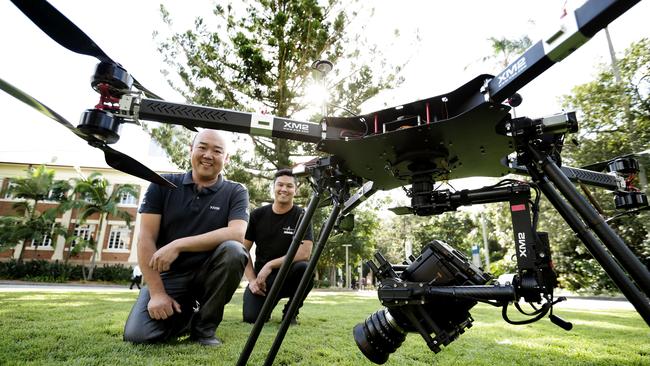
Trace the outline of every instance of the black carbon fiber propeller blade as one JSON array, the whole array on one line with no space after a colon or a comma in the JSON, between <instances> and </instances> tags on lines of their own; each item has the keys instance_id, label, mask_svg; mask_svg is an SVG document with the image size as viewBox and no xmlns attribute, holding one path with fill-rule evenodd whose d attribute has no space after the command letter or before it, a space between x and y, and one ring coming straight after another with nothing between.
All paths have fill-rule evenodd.
<instances>
[{"instance_id":1,"label":"black carbon fiber propeller blade","mask_svg":"<svg viewBox=\"0 0 650 366\"><path fill-rule=\"evenodd\" d=\"M166 187L175 188L175 185L170 182L134 159L110 147L103 141L94 136L86 134L76 128L62 116L36 99L0 78L0 89L38 111L49 118L57 122L67 128L90 145L103 151L105 156L105 160L108 165L115 169L123 172Z\"/></svg>"},{"instance_id":2,"label":"black carbon fiber propeller blade","mask_svg":"<svg viewBox=\"0 0 650 366\"><path fill-rule=\"evenodd\" d=\"M105 144L97 147L105 153L105 160L108 165L115 169L123 172L166 187L175 188L176 186L167 180L136 160L116 150Z\"/></svg>"},{"instance_id":3,"label":"black carbon fiber propeller blade","mask_svg":"<svg viewBox=\"0 0 650 366\"><path fill-rule=\"evenodd\" d=\"M0 89L1 89L10 95L35 109L49 118L59 123L70 130L81 138L89 142L92 139L99 140L95 138L87 135L77 129L63 117L45 105L29 95L0 78Z\"/></svg>"},{"instance_id":4,"label":"black carbon fiber propeller blade","mask_svg":"<svg viewBox=\"0 0 650 366\"><path fill-rule=\"evenodd\" d=\"M28 18L52 39L64 47L74 52L95 57L101 61L115 63L100 47L73 23L59 11L46 1L22 0L11 0Z\"/></svg>"},{"instance_id":5,"label":"black carbon fiber propeller blade","mask_svg":"<svg viewBox=\"0 0 650 366\"><path fill-rule=\"evenodd\" d=\"M64 47L74 52L94 57L103 62L107 62L120 65L113 60L87 35L71 21L54 7L46 1L42 0L11 0L14 5L20 10L37 26L52 39ZM140 82L133 78L135 87L144 92L147 97L161 100L163 99L143 86Z\"/></svg>"}]
</instances>

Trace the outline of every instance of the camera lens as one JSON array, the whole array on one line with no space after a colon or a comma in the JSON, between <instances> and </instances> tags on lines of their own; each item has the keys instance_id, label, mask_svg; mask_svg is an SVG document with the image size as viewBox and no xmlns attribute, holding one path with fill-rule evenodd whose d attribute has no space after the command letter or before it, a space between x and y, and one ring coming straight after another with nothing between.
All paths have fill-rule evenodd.
<instances>
[{"instance_id":1,"label":"camera lens","mask_svg":"<svg viewBox=\"0 0 650 366\"><path fill-rule=\"evenodd\" d=\"M362 323L357 324L353 329L353 333L356 344L365 356L371 361L377 364L383 364L388 360L389 354L394 352L402 343L405 339L406 332L402 330L395 320L388 311L387 309L382 309L372 314Z\"/></svg>"}]
</instances>

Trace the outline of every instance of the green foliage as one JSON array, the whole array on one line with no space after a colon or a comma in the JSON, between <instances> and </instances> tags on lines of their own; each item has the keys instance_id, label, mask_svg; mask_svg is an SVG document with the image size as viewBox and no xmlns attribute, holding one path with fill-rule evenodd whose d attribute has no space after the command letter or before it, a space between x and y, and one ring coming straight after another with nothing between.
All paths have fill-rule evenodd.
<instances>
[{"instance_id":1,"label":"green foliage","mask_svg":"<svg viewBox=\"0 0 650 366\"><path fill-rule=\"evenodd\" d=\"M7 262L0 262L0 279L33 281L38 282L58 282L77 281L84 280L84 266L80 265L73 265L57 261L37 260L19 262L13 259ZM104 265L95 269L95 280L107 282L122 283L129 281L131 277L132 271L130 267L126 267L120 264L114 265Z\"/></svg>"},{"instance_id":2,"label":"green foliage","mask_svg":"<svg viewBox=\"0 0 650 366\"><path fill-rule=\"evenodd\" d=\"M647 149L650 143L650 96L641 92L640 87L643 78L650 76L650 39L642 39L629 47L617 63L622 81L617 81L609 65L601 65L600 70L593 81L575 87L571 95L563 96L563 103L567 109L578 111L580 124L579 146L568 144L563 155L570 164L580 166ZM563 285L573 290L604 291L612 291L616 289L600 267L568 228L556 217L544 215L544 225L551 234L556 266L561 275L560 280ZM650 266L650 222L647 212L631 217L627 216L612 222L612 227L646 266ZM593 194L605 211L605 216L612 216L616 213L613 206L613 197L610 193L595 191ZM640 161L648 166L648 159L642 156Z\"/></svg>"},{"instance_id":3,"label":"green foliage","mask_svg":"<svg viewBox=\"0 0 650 366\"><path fill-rule=\"evenodd\" d=\"M370 210L357 210L355 213L355 220L354 229L350 232L335 233L333 232L324 249L318 264L318 269L320 273L327 273L328 268L345 264L345 244L351 245L348 249L348 261L352 268L350 272L356 274L360 263L371 258L375 250L377 244L376 239L376 234L379 228L379 221L375 213ZM333 284L333 279L329 279L328 283Z\"/></svg>"},{"instance_id":4,"label":"green foliage","mask_svg":"<svg viewBox=\"0 0 650 366\"><path fill-rule=\"evenodd\" d=\"M18 216L0 217L0 250L22 243L26 244L35 240L39 240L48 234L53 237L64 232L60 225L55 221L57 216L69 208L69 202L66 195L71 185L65 181L58 181L54 180L55 171L43 165L36 168L29 168L25 177L20 177L13 180L14 186L10 187L10 192L13 196L25 200L14 203L13 207ZM56 207L48 209L42 212L38 210L38 203L47 200L60 202ZM17 260L22 261L25 245L21 245Z\"/></svg>"},{"instance_id":5,"label":"green foliage","mask_svg":"<svg viewBox=\"0 0 650 366\"><path fill-rule=\"evenodd\" d=\"M119 209L118 205L121 195L126 194L137 196L137 191L135 186L129 184L115 185L110 193L108 192L109 183L100 173L94 172L89 176L75 179L74 193L78 195L81 199L75 201L74 206L79 209L79 224L84 224L88 218L95 214L99 214L99 222L98 227L102 228L104 223L109 215L114 218L124 220L129 227L132 217L127 211ZM86 248L93 248L93 253L91 259L90 269L88 275L88 279L92 281L97 253L101 248L97 245L97 239L91 236L90 240L80 240L73 250L77 253ZM70 255L73 254L71 250Z\"/></svg>"},{"instance_id":6,"label":"green foliage","mask_svg":"<svg viewBox=\"0 0 650 366\"><path fill-rule=\"evenodd\" d=\"M359 105L382 90L398 82L394 74L400 68L387 65L382 55L374 48L371 58L362 59L360 49L373 49L361 40L362 28L359 34L348 34L357 4L349 4L335 0L324 3L313 0L269 1L248 1L214 5L213 17L197 17L192 29L176 33L160 42L158 49L176 78L168 81L190 103L237 110L256 111L290 118L309 107L305 95L309 85L318 81L313 77L312 62L325 58L337 65L326 84L331 94L330 105L358 113ZM231 155L235 155L227 168L228 177L247 186L253 205L257 207L264 199L265 188L275 170L294 165L294 156L315 156L314 146L275 138L238 136L238 149L232 149ZM178 167L188 168L187 147L190 140L189 132L184 128L166 125L148 129ZM165 8L161 7L162 20L172 29L172 16ZM381 75L374 74L370 61L382 67Z\"/></svg>"},{"instance_id":7,"label":"green foliage","mask_svg":"<svg viewBox=\"0 0 650 366\"><path fill-rule=\"evenodd\" d=\"M650 142L650 96L641 92L639 88L642 79L650 74L650 39L645 38L631 45L618 62L622 82L617 82L609 65L601 65L600 70L593 81L575 87L570 95L563 96L562 101L567 110L578 110L580 124L579 147L567 145L565 156L579 166L609 159L615 156L637 152L647 149Z\"/></svg>"}]
</instances>

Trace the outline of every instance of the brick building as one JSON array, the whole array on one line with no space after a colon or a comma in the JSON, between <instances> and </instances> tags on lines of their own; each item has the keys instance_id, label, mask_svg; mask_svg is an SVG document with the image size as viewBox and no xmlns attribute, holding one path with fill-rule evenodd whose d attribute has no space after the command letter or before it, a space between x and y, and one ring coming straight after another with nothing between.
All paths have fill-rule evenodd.
<instances>
[{"instance_id":1,"label":"brick building","mask_svg":"<svg viewBox=\"0 0 650 366\"><path fill-rule=\"evenodd\" d=\"M86 176L99 171L110 183L109 191L119 184L133 184L138 192L138 196L125 195L120 198L119 209L126 211L132 216L131 224L127 226L125 221L109 216L99 228L99 215L91 216L83 226L78 223L76 210L70 210L60 215L56 220L64 227L74 231L79 236L87 238L91 235L102 245L96 259L98 265L121 263L134 265L137 261L136 245L138 236L139 218L137 212L141 199L150 183L106 166L101 151L91 148L78 140L76 136L69 134L72 138L70 151L50 151L47 146L41 148L37 146L24 150L13 151L6 143L7 150L0 148L0 216L16 215L11 205L23 199L13 198L8 190L13 178L24 177L29 167L43 164L55 171L55 180L66 180L79 177L80 172ZM159 173L179 172L169 162L161 148L151 141L148 135L138 128L130 131L124 140L131 140L128 148L118 148ZM60 237L53 240L48 234L40 240L24 243L23 257L26 261L34 258L50 260L63 260L69 255L69 249L64 242L64 238ZM80 263L82 259L88 264L93 250L87 249L78 256L69 258L70 263ZM0 253L0 261L5 261L18 255L18 246ZM58 203L46 200L37 204L40 212Z\"/></svg>"}]
</instances>

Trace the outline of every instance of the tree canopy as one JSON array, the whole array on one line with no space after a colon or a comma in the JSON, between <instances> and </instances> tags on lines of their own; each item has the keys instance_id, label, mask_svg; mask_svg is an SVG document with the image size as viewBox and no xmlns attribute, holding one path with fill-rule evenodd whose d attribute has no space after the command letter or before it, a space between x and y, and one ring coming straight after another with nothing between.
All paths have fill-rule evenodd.
<instances>
[{"instance_id":1,"label":"tree canopy","mask_svg":"<svg viewBox=\"0 0 650 366\"><path fill-rule=\"evenodd\" d=\"M358 114L360 104L397 81L395 73L400 68L388 66L380 53L365 44L362 35L363 29L349 33L355 12L346 9L359 8L356 3L348 4L338 1L330 1L324 5L314 0L301 1L291 0L252 0L240 3L216 4L210 17L197 17L192 29L175 33L160 42L159 49L169 67L169 83L186 98L187 102L216 107L293 117L300 112L310 114L317 121L320 115L307 98L307 91L311 85L324 82L330 94L330 105ZM294 166L296 156L315 156L314 146L275 138L238 136L238 148L245 144L253 148L236 150L226 174L249 187L251 201L256 205L266 197L266 183L275 169ZM185 147L189 144L189 132L185 129L167 124L148 129L179 167L189 168ZM326 80L317 81L311 64L320 59L326 59L336 65ZM173 30L173 20L166 8L160 7L164 22ZM383 64L381 77L372 71L375 64ZM362 49L371 49L372 57L363 57Z\"/></svg>"}]
</instances>

